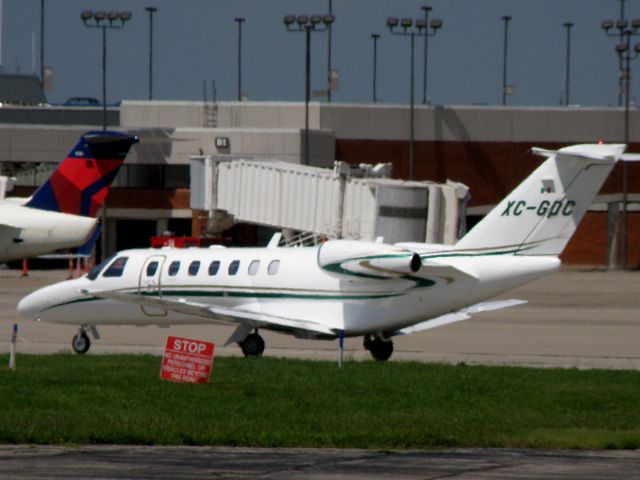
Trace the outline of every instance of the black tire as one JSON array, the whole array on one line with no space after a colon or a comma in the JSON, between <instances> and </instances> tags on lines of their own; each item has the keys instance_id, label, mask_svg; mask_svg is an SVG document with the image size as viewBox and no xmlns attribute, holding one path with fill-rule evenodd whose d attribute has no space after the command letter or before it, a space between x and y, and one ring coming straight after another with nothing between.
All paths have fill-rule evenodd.
<instances>
[{"instance_id":1,"label":"black tire","mask_svg":"<svg viewBox=\"0 0 640 480\"><path fill-rule=\"evenodd\" d=\"M262 356L265 348L265 343L263 339L259 334L254 333L248 335L243 342L240 343L241 348L243 353L245 357L256 356Z\"/></svg>"},{"instance_id":2,"label":"black tire","mask_svg":"<svg viewBox=\"0 0 640 480\"><path fill-rule=\"evenodd\" d=\"M388 360L391 356L393 352L393 342L390 340L386 340L386 341L374 336L365 336L363 342L365 349L369 350L373 358L378 361L384 361Z\"/></svg>"},{"instance_id":3,"label":"black tire","mask_svg":"<svg viewBox=\"0 0 640 480\"><path fill-rule=\"evenodd\" d=\"M90 348L91 342L88 336L85 332L80 333L82 334L77 334L73 337L72 342L72 347L74 351L78 354L83 354L87 352Z\"/></svg>"}]
</instances>

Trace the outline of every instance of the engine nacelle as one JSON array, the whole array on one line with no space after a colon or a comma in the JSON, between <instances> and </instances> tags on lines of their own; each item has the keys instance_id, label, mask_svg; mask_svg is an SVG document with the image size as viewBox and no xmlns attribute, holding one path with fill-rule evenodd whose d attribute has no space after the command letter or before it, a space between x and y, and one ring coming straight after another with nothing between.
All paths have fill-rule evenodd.
<instances>
[{"instance_id":1,"label":"engine nacelle","mask_svg":"<svg viewBox=\"0 0 640 480\"><path fill-rule=\"evenodd\" d=\"M338 275L352 275L371 278L395 278L414 273L418 271L422 264L420 256L412 251L380 243L345 240L332 240L320 245L318 253L318 263L321 268L330 273Z\"/></svg>"}]
</instances>

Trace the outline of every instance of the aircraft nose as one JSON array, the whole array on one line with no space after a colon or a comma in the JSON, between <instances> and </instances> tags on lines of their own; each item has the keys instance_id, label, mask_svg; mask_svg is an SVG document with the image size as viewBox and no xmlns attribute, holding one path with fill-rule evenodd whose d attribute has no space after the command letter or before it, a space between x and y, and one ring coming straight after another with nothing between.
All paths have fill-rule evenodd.
<instances>
[{"instance_id":1,"label":"aircraft nose","mask_svg":"<svg viewBox=\"0 0 640 480\"><path fill-rule=\"evenodd\" d=\"M17 310L22 317L30 319L37 319L39 314L46 306L46 302L43 302L42 297L39 290L30 294L25 297L18 303Z\"/></svg>"}]
</instances>

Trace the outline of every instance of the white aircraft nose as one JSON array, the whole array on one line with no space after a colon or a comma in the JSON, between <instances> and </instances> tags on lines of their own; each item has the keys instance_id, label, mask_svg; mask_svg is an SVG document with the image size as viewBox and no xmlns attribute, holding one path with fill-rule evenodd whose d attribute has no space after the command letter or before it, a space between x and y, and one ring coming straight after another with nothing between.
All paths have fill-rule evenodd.
<instances>
[{"instance_id":1,"label":"white aircraft nose","mask_svg":"<svg viewBox=\"0 0 640 480\"><path fill-rule=\"evenodd\" d=\"M40 312L45 308L47 302L43 302L42 296L40 290L32 293L23 298L17 305L17 310L23 318L33 319L37 319Z\"/></svg>"}]
</instances>

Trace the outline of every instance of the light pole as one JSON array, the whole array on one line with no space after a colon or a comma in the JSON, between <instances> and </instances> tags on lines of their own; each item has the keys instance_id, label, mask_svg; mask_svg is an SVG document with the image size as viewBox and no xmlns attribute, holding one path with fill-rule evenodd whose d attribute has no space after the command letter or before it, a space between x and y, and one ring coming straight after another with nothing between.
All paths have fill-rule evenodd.
<instances>
[{"instance_id":1,"label":"light pole","mask_svg":"<svg viewBox=\"0 0 640 480\"><path fill-rule=\"evenodd\" d=\"M601 25L606 35L610 37L618 37L623 40L616 45L615 49L619 58L619 63L621 67L621 86L620 93L624 95L625 102L624 109L624 143L628 146L630 141L629 128L629 122L631 78L630 62L638 57L640 53L640 44L636 44L632 50L631 45L631 38L640 35L640 18L632 19L631 26L626 19L619 20L614 24L619 33L612 32L614 25L613 20L604 20ZM623 269L627 269L628 237L628 173L627 162L622 162L623 172L623 233L622 256L622 265Z\"/></svg>"},{"instance_id":2,"label":"light pole","mask_svg":"<svg viewBox=\"0 0 640 480\"><path fill-rule=\"evenodd\" d=\"M40 5L40 81L42 90L44 91L44 26L45 28L44 19L44 0L41 0Z\"/></svg>"},{"instance_id":3,"label":"light pole","mask_svg":"<svg viewBox=\"0 0 640 480\"><path fill-rule=\"evenodd\" d=\"M237 67L237 100L240 101L242 100L242 25L245 19L241 17L236 17L235 21L237 24L238 28Z\"/></svg>"},{"instance_id":4,"label":"light pole","mask_svg":"<svg viewBox=\"0 0 640 480\"><path fill-rule=\"evenodd\" d=\"M289 32L298 33L305 33L305 133L304 137L305 141L304 156L303 164L309 165L310 154L309 153L309 111L310 89L310 53L311 33L327 31L335 19L331 13L324 15L297 15L286 15L283 20L285 27Z\"/></svg>"},{"instance_id":5,"label":"light pole","mask_svg":"<svg viewBox=\"0 0 640 480\"><path fill-rule=\"evenodd\" d=\"M405 18L399 19L395 17L389 17L387 20L387 26L391 34L395 35L408 36L410 39L410 115L409 121L410 125L409 166L409 179L413 180L415 171L414 167L415 153L414 128L415 109L414 76L414 65L415 37L421 37L428 34L428 27L426 19L423 18L414 20L410 18ZM434 32L438 29L442 27L443 23L441 20L433 19L430 25ZM400 25L402 31L393 30Z\"/></svg>"},{"instance_id":6,"label":"light pole","mask_svg":"<svg viewBox=\"0 0 640 480\"><path fill-rule=\"evenodd\" d=\"M327 57L327 100L330 104L332 100L332 36L332 22L327 25L328 50ZM332 0L328 0L328 15L330 15L335 19L333 16L332 4Z\"/></svg>"},{"instance_id":7,"label":"light pole","mask_svg":"<svg viewBox=\"0 0 640 480\"><path fill-rule=\"evenodd\" d=\"M153 95L153 14L157 11L157 7L146 7L145 9L149 14L149 59L148 66L149 70L148 74L149 78L149 86L148 99L152 101Z\"/></svg>"},{"instance_id":8,"label":"light pole","mask_svg":"<svg viewBox=\"0 0 640 480\"><path fill-rule=\"evenodd\" d=\"M432 7L428 6L424 6L420 8L425 12L424 20L426 24L424 38L424 52L423 75L423 99L422 103L425 104L429 103L427 93L427 86L428 64L428 39L436 34L437 29L432 28L430 33L429 30L429 22L428 20Z\"/></svg>"},{"instance_id":9,"label":"light pole","mask_svg":"<svg viewBox=\"0 0 640 480\"><path fill-rule=\"evenodd\" d=\"M106 32L107 28L115 29L124 27L125 23L131 19L132 15L130 11L118 12L110 12L85 10L81 14L81 18L85 26L89 28L98 28L102 30L102 109L103 115L102 130L106 131L107 122L106 105ZM102 259L106 258L107 236L107 231L106 210L107 206L105 201L102 207L102 211L101 220L102 224L101 241L101 249Z\"/></svg>"},{"instance_id":10,"label":"light pole","mask_svg":"<svg viewBox=\"0 0 640 480\"><path fill-rule=\"evenodd\" d=\"M564 26L566 30L566 50L565 73L564 105L567 106L570 104L570 69L571 47L571 29L575 24L571 22L565 22Z\"/></svg>"},{"instance_id":11,"label":"light pole","mask_svg":"<svg viewBox=\"0 0 640 480\"><path fill-rule=\"evenodd\" d=\"M623 105L623 95L624 86L625 82L623 74L623 69L624 67L622 58L619 58L619 75L618 82L619 80L618 91L618 105L621 106ZM617 0L620 2L619 17L618 22L625 22L625 6L626 0ZM624 43L624 37L623 28L618 28L619 32L619 44Z\"/></svg>"},{"instance_id":12,"label":"light pole","mask_svg":"<svg viewBox=\"0 0 640 480\"><path fill-rule=\"evenodd\" d=\"M372 80L373 84L372 93L372 102L377 104L377 42L380 36L381 35L377 34L371 34L371 38L373 39L373 67Z\"/></svg>"},{"instance_id":13,"label":"light pole","mask_svg":"<svg viewBox=\"0 0 640 480\"><path fill-rule=\"evenodd\" d=\"M507 57L508 49L508 27L509 21L513 18L510 16L503 16L502 19L504 22L504 27L503 50L503 71L502 94L502 105L506 105L507 89L508 89L507 82L507 65L508 55Z\"/></svg>"},{"instance_id":14,"label":"light pole","mask_svg":"<svg viewBox=\"0 0 640 480\"><path fill-rule=\"evenodd\" d=\"M85 26L89 28L98 28L102 30L102 88L103 130L106 130L107 121L106 106L106 57L107 53L106 40L106 29L118 29L124 27L125 23L131 19L132 15L130 11L120 12L110 12L85 10L81 14L81 18Z\"/></svg>"}]
</instances>

